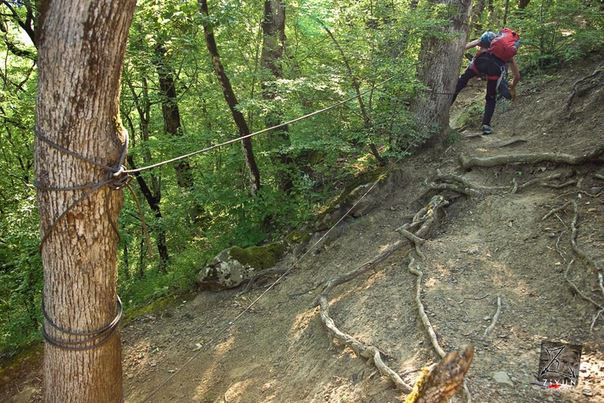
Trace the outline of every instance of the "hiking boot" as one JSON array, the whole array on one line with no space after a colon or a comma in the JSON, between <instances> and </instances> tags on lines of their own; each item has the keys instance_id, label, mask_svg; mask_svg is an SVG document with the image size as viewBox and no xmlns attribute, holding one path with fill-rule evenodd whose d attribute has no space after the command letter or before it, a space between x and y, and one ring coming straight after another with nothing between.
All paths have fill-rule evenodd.
<instances>
[{"instance_id":1,"label":"hiking boot","mask_svg":"<svg viewBox=\"0 0 604 403\"><path fill-rule=\"evenodd\" d=\"M482 131L484 135L490 135L493 131L492 127L488 125L483 125L482 127Z\"/></svg>"}]
</instances>

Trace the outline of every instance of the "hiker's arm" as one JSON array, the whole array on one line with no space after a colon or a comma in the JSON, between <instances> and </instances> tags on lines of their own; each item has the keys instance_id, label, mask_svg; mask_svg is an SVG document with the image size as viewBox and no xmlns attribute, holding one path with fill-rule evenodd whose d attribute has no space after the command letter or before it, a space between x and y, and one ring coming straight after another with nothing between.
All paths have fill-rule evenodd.
<instances>
[{"instance_id":1,"label":"hiker's arm","mask_svg":"<svg viewBox=\"0 0 604 403\"><path fill-rule=\"evenodd\" d=\"M512 87L515 87L517 85L521 78L518 66L514 58L512 58L510 65L513 75L513 80L511 84Z\"/></svg>"},{"instance_id":2,"label":"hiker's arm","mask_svg":"<svg viewBox=\"0 0 604 403\"><path fill-rule=\"evenodd\" d=\"M480 43L480 39L477 39L470 42L465 45L465 50L467 50L474 47L478 46Z\"/></svg>"}]
</instances>

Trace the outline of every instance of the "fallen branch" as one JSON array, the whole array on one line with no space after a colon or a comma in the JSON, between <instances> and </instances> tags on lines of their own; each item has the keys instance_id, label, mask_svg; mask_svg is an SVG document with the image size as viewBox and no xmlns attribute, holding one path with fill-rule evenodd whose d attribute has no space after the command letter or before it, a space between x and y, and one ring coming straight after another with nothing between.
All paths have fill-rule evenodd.
<instances>
[{"instance_id":1,"label":"fallen branch","mask_svg":"<svg viewBox=\"0 0 604 403\"><path fill-rule=\"evenodd\" d=\"M424 369L422 373L416 382L413 391L406 398L405 403L446 403L462 386L469 397L469 392L464 380L465 376L471 365L474 354L474 346L466 346L461 354L455 351L450 352L436 365L429 369Z\"/></svg>"},{"instance_id":2,"label":"fallen branch","mask_svg":"<svg viewBox=\"0 0 604 403\"><path fill-rule=\"evenodd\" d=\"M497 309L495 314L492 319L491 323L486 329L483 335L483 337L487 337L488 334L492 331L496 324L501 312L501 299L499 295L497 298Z\"/></svg>"},{"instance_id":3,"label":"fallen branch","mask_svg":"<svg viewBox=\"0 0 604 403\"><path fill-rule=\"evenodd\" d=\"M534 164L546 162L574 165L580 165L597 159L604 154L604 143L591 151L578 156L561 153L535 153L513 154L506 154L489 157L475 157L462 154L459 157L462 168L467 170L473 167L492 167L510 164Z\"/></svg>"},{"instance_id":4,"label":"fallen branch","mask_svg":"<svg viewBox=\"0 0 604 403\"><path fill-rule=\"evenodd\" d=\"M594 176L594 178L602 180L604 180L604 175L596 174L592 175Z\"/></svg>"}]
</instances>

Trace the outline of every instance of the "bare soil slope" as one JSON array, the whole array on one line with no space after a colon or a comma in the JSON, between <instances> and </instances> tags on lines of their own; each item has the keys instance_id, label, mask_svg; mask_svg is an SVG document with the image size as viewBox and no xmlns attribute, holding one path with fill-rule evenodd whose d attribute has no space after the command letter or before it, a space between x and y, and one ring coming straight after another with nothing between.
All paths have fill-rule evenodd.
<instances>
[{"instance_id":1,"label":"bare soil slope","mask_svg":"<svg viewBox=\"0 0 604 403\"><path fill-rule=\"evenodd\" d=\"M323 283L366 262L402 236L393 230L408 221L436 192L427 187L438 172L460 175L475 184L501 187L497 190L480 189L482 194L468 197L448 190L441 193L450 200L445 216L421 248L426 258L418 262L424 274L422 301L443 348L448 351L470 343L477 349L467 380L474 402L604 402L604 314L593 321L598 309L575 291L564 277L570 261L574 259L567 276L584 295L603 305L604 298L594 266L574 255L570 243L574 214L572 203L544 220L545 214L573 199L577 204L577 244L601 268L604 264L604 164L594 163L572 166L547 163L461 170L457 159L460 154L487 156L549 151L580 155L604 143L604 86L601 82L575 96L567 109L567 102L577 79L589 75L601 62L601 58L565 72L559 77L545 77L521 84L518 100L511 105L499 105L494 122L495 133L488 137L475 136L472 130L463 131L461 138L442 149L425 151L404 162L391 181L395 186L376 189L379 205L368 214L346 221L338 237L306 255L292 272L271 290L261 286L241 295L241 290L203 292L177 306L138 319L123 329L126 401L181 402L397 402L405 399L375 368L328 336L312 303ZM407 272L408 254L399 251L367 273L339 287L330 294L331 314L339 328L384 352L389 365L412 385L420 368L438 360L418 316L415 300L415 276ZM563 341L584 345L579 384L576 388L546 389L534 385L542 340ZM14 401L39 400L39 379L35 370L29 376L4 388ZM466 89L456 106L456 114L484 95L483 82ZM502 302L500 315L490 335L483 335L497 309L497 296ZM556 175L560 177L523 187L529 180ZM289 267L300 255L289 254L279 265ZM240 315L243 309L265 293L250 310Z\"/></svg>"}]
</instances>

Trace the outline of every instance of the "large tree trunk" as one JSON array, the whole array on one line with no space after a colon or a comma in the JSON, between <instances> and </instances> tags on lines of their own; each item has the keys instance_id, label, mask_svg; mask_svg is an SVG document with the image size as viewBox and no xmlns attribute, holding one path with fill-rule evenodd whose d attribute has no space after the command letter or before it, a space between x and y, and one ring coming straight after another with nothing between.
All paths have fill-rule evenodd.
<instances>
[{"instance_id":1,"label":"large tree trunk","mask_svg":"<svg viewBox=\"0 0 604 403\"><path fill-rule=\"evenodd\" d=\"M212 59L212 64L216 75L222 87L223 94L241 136L249 135L250 131L244 116L237 108L238 102L229 79L224 69L218 50L212 27L209 21L209 14L207 0L199 0L200 11L204 18L203 28L207 47ZM260 174L253 152L251 139L249 137L241 140L246 164L250 177L251 194L256 194L260 187Z\"/></svg>"},{"instance_id":2,"label":"large tree trunk","mask_svg":"<svg viewBox=\"0 0 604 403\"><path fill-rule=\"evenodd\" d=\"M468 19L471 8L471 0L431 0L432 5L447 4L450 23L441 30L450 37L446 40L432 36L424 38L420 54L418 77L425 85L427 89L418 99L413 108L419 126L430 136L429 145L433 145L441 142L449 129L449 112L450 102L456 83L460 67L462 55L468 32Z\"/></svg>"},{"instance_id":3,"label":"large tree trunk","mask_svg":"<svg viewBox=\"0 0 604 403\"><path fill-rule=\"evenodd\" d=\"M95 190L52 191L47 188L77 186L105 179L109 174L106 170L61 151L51 141L76 153L112 167L118 162L124 140L124 134L119 117L119 81L128 30L135 7L135 0L102 0L92 1L70 0L43 1L39 42L39 77L37 115L38 135L47 137L45 141L38 139L36 147L36 171L40 189L38 196L43 242L41 251L44 270L44 303L47 314L57 327L45 320L46 339L61 345L67 344L83 350L75 351L46 342L44 364L44 399L48 402L122 402L121 359L120 336L117 330L105 333L93 342L73 343L90 337L71 334L97 330L109 324L116 316L117 235L115 227L122 202L122 193L105 186Z\"/></svg>"},{"instance_id":4,"label":"large tree trunk","mask_svg":"<svg viewBox=\"0 0 604 403\"><path fill-rule=\"evenodd\" d=\"M266 82L282 78L283 74L281 64L285 49L285 26L286 10L284 1L276 0L265 0L263 17L261 25L263 34L263 39L261 55L262 81L262 98L271 102L276 98L276 93L272 85ZM292 165L292 159L282 150L288 147L290 143L287 126L280 129L272 131L270 136L271 144L279 150L274 158L277 165L282 165L285 169L279 173L279 186L285 192L290 192L293 186L293 181L288 166ZM281 124L282 120L280 111L271 111L266 115L265 122L267 128Z\"/></svg>"}]
</instances>

